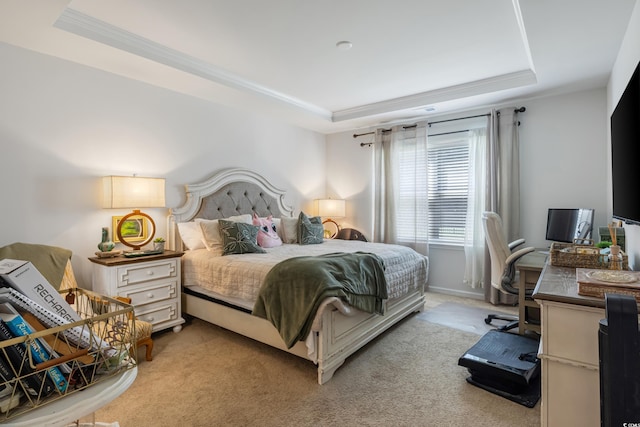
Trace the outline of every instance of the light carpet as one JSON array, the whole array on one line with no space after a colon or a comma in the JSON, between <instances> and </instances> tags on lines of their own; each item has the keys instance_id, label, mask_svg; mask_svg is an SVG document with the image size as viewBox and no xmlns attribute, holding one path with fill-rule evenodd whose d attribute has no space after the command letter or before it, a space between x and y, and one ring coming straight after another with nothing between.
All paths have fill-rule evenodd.
<instances>
[{"instance_id":1,"label":"light carpet","mask_svg":"<svg viewBox=\"0 0 640 427\"><path fill-rule=\"evenodd\" d=\"M457 365L458 358L478 340L478 334L459 330L428 321L423 313L410 316L349 358L328 384L317 385L315 364L196 319L188 322L179 334L168 332L154 335L154 358L152 362L141 361L137 380L123 395L96 413L96 421L109 422L118 421L121 427L172 426L431 426L470 425L476 427L540 426L540 406L530 409L468 384L465 379L468 375L467 370Z\"/></svg>"}]
</instances>

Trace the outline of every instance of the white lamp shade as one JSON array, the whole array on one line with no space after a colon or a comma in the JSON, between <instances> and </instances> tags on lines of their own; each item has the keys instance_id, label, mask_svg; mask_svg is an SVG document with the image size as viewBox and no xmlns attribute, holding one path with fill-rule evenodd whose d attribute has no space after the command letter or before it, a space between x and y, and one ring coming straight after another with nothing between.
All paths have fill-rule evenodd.
<instances>
[{"instance_id":1,"label":"white lamp shade","mask_svg":"<svg viewBox=\"0 0 640 427\"><path fill-rule=\"evenodd\" d=\"M103 178L103 208L146 208L165 207L165 179L161 178L127 177L119 176L107 176Z\"/></svg>"},{"instance_id":2,"label":"white lamp shade","mask_svg":"<svg viewBox=\"0 0 640 427\"><path fill-rule=\"evenodd\" d=\"M345 200L339 199L318 199L318 215L322 217L332 218L336 218L345 217Z\"/></svg>"}]
</instances>

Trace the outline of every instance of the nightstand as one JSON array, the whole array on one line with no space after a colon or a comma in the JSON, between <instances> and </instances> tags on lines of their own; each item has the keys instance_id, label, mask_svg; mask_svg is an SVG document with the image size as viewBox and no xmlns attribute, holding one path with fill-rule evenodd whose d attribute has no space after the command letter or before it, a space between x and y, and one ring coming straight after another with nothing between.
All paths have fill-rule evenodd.
<instances>
[{"instance_id":1,"label":"nightstand","mask_svg":"<svg viewBox=\"0 0 640 427\"><path fill-rule=\"evenodd\" d=\"M180 332L184 320L181 315L181 267L180 258L184 253L166 250L163 254L132 258L121 256L110 258L89 257L93 268L92 275L93 291L105 295L126 297L130 298L137 318L152 324L154 332L173 327L174 332Z\"/></svg>"}]
</instances>

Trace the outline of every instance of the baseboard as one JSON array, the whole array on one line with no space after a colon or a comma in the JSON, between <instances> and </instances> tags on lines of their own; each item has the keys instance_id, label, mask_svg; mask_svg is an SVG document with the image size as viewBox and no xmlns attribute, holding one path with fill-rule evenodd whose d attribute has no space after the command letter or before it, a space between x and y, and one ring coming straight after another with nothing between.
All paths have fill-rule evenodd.
<instances>
[{"instance_id":1,"label":"baseboard","mask_svg":"<svg viewBox=\"0 0 640 427\"><path fill-rule=\"evenodd\" d=\"M429 285L427 291L437 293L455 296L473 299L484 301L484 293L481 293L470 291L457 290L448 288L440 287L436 287Z\"/></svg>"}]
</instances>

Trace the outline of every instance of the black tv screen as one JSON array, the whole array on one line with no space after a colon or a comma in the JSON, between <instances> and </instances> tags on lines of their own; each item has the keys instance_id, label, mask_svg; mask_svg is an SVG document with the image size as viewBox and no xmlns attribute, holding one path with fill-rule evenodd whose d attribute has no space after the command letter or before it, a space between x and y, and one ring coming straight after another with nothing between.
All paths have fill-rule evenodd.
<instances>
[{"instance_id":1,"label":"black tv screen","mask_svg":"<svg viewBox=\"0 0 640 427\"><path fill-rule=\"evenodd\" d=\"M594 215L594 209L573 208L569 209L563 208L549 208L548 213L546 235L546 240L557 242L573 243L575 239L579 243L583 240L591 237L593 227Z\"/></svg>"},{"instance_id":2,"label":"black tv screen","mask_svg":"<svg viewBox=\"0 0 640 427\"><path fill-rule=\"evenodd\" d=\"M640 224L640 200L638 186L640 179L640 62L634 72L611 117L612 184L613 206L613 216L628 223Z\"/></svg>"}]
</instances>

